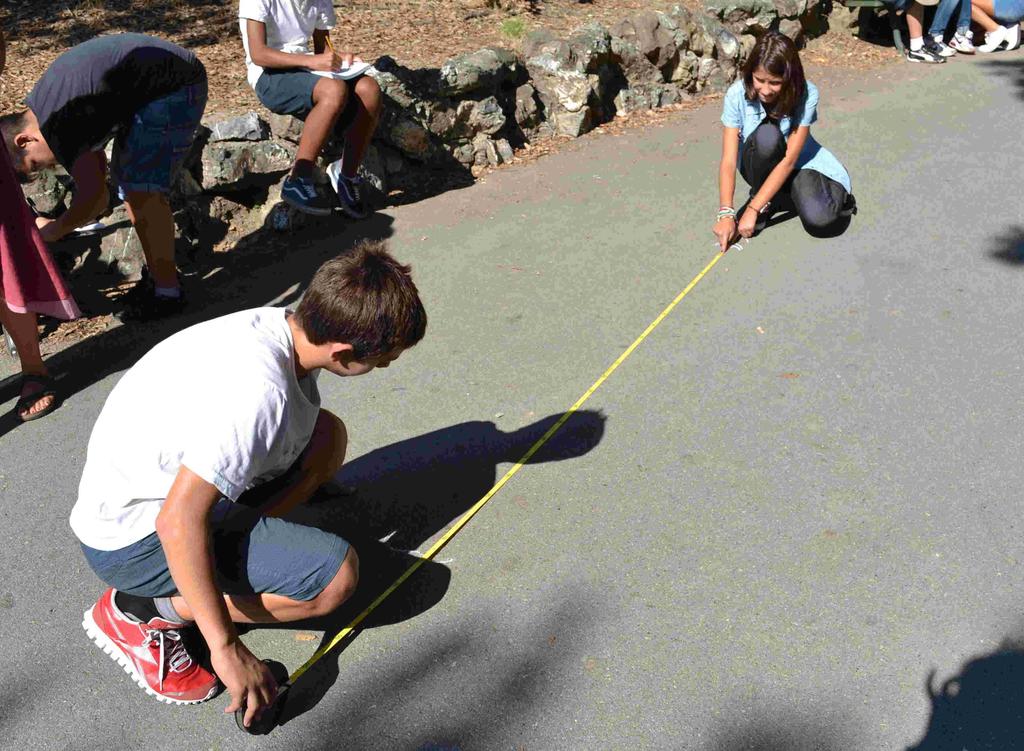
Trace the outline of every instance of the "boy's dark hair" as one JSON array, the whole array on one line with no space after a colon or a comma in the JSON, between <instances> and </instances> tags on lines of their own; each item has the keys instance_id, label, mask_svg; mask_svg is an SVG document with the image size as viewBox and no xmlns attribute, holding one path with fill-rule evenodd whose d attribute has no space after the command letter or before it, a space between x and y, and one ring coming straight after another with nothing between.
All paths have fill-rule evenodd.
<instances>
[{"instance_id":1,"label":"boy's dark hair","mask_svg":"<svg viewBox=\"0 0 1024 751\"><path fill-rule=\"evenodd\" d=\"M427 320L426 313L410 275L410 267L399 263L390 255L385 242L364 240L350 250L323 264L315 274L295 312L295 319L311 343L321 345L329 342L352 344L354 358L361 360L412 347L424 337Z\"/></svg>"},{"instance_id":2,"label":"boy's dark hair","mask_svg":"<svg viewBox=\"0 0 1024 751\"><path fill-rule=\"evenodd\" d=\"M22 132L27 124L27 110L11 113L0 116L0 136L3 140L4 146L13 159L17 156L14 141L15 136L19 133Z\"/></svg>"},{"instance_id":3,"label":"boy's dark hair","mask_svg":"<svg viewBox=\"0 0 1024 751\"><path fill-rule=\"evenodd\" d=\"M787 36L778 32L770 31L762 35L755 45L742 70L742 75L747 100L753 102L757 101L757 95L753 86L753 73L760 66L770 74L783 79L783 85L771 112L775 117L792 116L797 105L803 101L806 90L806 81L795 43Z\"/></svg>"}]
</instances>

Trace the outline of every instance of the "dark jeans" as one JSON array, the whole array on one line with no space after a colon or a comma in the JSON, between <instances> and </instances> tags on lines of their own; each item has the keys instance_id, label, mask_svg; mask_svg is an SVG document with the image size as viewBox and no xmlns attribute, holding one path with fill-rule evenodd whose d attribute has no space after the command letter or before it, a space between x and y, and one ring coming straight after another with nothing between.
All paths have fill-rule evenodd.
<instances>
[{"instance_id":1,"label":"dark jeans","mask_svg":"<svg viewBox=\"0 0 1024 751\"><path fill-rule=\"evenodd\" d=\"M774 209L791 208L797 213L808 232L814 235L828 235L839 234L849 223L848 213L842 213L850 198L844 186L812 168L795 171L772 200ZM739 172L750 186L752 195L758 191L771 172L785 156L787 144L784 136L776 124L766 120L759 125L743 144L740 156Z\"/></svg>"}]
</instances>

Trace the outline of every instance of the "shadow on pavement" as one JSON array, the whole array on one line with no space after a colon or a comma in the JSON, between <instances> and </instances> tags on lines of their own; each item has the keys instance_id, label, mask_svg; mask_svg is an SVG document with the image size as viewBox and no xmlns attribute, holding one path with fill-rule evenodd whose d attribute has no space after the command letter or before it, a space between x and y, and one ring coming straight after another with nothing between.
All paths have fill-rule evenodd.
<instances>
[{"instance_id":1,"label":"shadow on pavement","mask_svg":"<svg viewBox=\"0 0 1024 751\"><path fill-rule=\"evenodd\" d=\"M303 748L312 751L335 751L342 736L346 748L403 748L430 751L478 748L515 748L514 741L550 703L551 697L585 673L584 645L588 642L588 631L594 628L596 593L559 591L557 600L545 608L545 618L524 624L509 621L506 613L475 608L453 620L451 629L430 640L429 647L402 661L392 659L377 669L345 673L346 691L333 701L332 714L318 718L319 740L303 740ZM338 680L339 658L334 653L322 660L304 676L292 701L306 698L307 692L324 693L319 684ZM452 685L452 665L475 665L479 679L466 687ZM501 638L504 648L497 654L491 639L474 635L489 632L494 624L509 633ZM290 706L285 706L284 723L295 718Z\"/></svg>"},{"instance_id":2,"label":"shadow on pavement","mask_svg":"<svg viewBox=\"0 0 1024 751\"><path fill-rule=\"evenodd\" d=\"M1014 93L1018 99L1024 100L1024 62L1020 58L1012 60L987 60L982 63L988 71L1006 79L1009 84L1013 87Z\"/></svg>"},{"instance_id":3,"label":"shadow on pavement","mask_svg":"<svg viewBox=\"0 0 1024 751\"><path fill-rule=\"evenodd\" d=\"M270 628L325 630L320 647L329 644L333 638L416 562L417 554L407 551L426 542L463 515L494 486L499 464L517 462L562 416L553 415L507 434L488 421L467 422L432 432L370 452L346 465L339 478L343 484L356 486L356 495L322 497L288 515L290 520L327 529L348 539L360 555L360 583L353 598L325 619L278 625ZM404 621L428 610L443 598L451 581L449 568L429 560L371 613L359 627L374 627ZM602 440L606 418L597 411L581 411L575 413L530 459L529 464L572 459L586 454ZM283 724L315 707L338 678L338 656L350 642L350 638L337 646L331 656L321 659L290 691L279 722ZM386 545L377 539L392 534Z\"/></svg>"},{"instance_id":4,"label":"shadow on pavement","mask_svg":"<svg viewBox=\"0 0 1024 751\"><path fill-rule=\"evenodd\" d=\"M1024 226L1017 225L1006 230L996 239L994 248L987 253L991 258L1012 266L1024 266Z\"/></svg>"},{"instance_id":5,"label":"shadow on pavement","mask_svg":"<svg viewBox=\"0 0 1024 751\"><path fill-rule=\"evenodd\" d=\"M830 722L825 712L815 713L803 706L799 716L776 708L767 709L760 720L723 725L716 735L716 741L708 747L709 751L844 751L855 746L847 739L842 737L836 723ZM750 708L743 708L742 716L753 714ZM806 718L814 716L813 720Z\"/></svg>"},{"instance_id":6,"label":"shadow on pavement","mask_svg":"<svg viewBox=\"0 0 1024 751\"><path fill-rule=\"evenodd\" d=\"M1024 748L1024 642L1005 640L995 651L969 660L957 675L937 687L934 683L934 670L927 678L925 688L932 705L931 717L922 739L907 751L1016 751Z\"/></svg>"}]
</instances>

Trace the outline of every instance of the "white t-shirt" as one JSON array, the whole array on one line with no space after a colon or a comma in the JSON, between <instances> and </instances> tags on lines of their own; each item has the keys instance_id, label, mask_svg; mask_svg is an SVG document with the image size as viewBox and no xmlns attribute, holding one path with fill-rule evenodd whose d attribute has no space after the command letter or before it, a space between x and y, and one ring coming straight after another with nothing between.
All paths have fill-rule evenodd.
<instances>
[{"instance_id":1,"label":"white t-shirt","mask_svg":"<svg viewBox=\"0 0 1024 751\"><path fill-rule=\"evenodd\" d=\"M309 41L314 30L331 30L337 22L332 0L239 0L239 22L246 58L248 83L254 88L263 71L263 67L253 64L250 53L246 23L250 19L266 24L266 43L269 48L289 53L312 54Z\"/></svg>"},{"instance_id":2,"label":"white t-shirt","mask_svg":"<svg viewBox=\"0 0 1024 751\"><path fill-rule=\"evenodd\" d=\"M110 394L93 428L77 501L69 517L73 531L84 544L99 550L118 550L155 532L155 520L180 467L184 465L234 501L246 488L280 475L292 465L310 440L319 412L320 398L316 383L317 370L299 381L295 373L292 335L283 308L257 308L225 316L187 328L158 344L126 372Z\"/></svg>"}]
</instances>

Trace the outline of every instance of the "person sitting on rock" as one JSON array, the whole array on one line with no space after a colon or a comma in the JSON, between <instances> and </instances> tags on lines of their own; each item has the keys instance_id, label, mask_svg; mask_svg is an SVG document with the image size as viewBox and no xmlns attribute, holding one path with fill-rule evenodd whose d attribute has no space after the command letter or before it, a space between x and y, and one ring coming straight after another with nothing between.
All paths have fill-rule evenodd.
<instances>
[{"instance_id":1,"label":"person sitting on rock","mask_svg":"<svg viewBox=\"0 0 1024 751\"><path fill-rule=\"evenodd\" d=\"M382 94L376 80L363 74L346 81L330 75L362 63L353 53L333 51L328 32L336 24L332 0L239 0L239 20L246 55L247 77L261 103L274 113L294 116L305 121L292 168L281 189L281 198L301 212L326 216L337 206L351 218L360 219L367 215L358 170L377 125L382 109ZM344 140L343 157L328 166L327 173L337 197L326 195L318 190L314 175L315 162L331 135ZM311 36L314 49L308 49Z\"/></svg>"},{"instance_id":2,"label":"person sitting on rock","mask_svg":"<svg viewBox=\"0 0 1024 751\"><path fill-rule=\"evenodd\" d=\"M741 236L749 238L764 228L773 211L782 208L795 210L807 230L815 235L832 236L844 230L856 208L848 172L831 153L819 145L810 134L810 125L817 120L818 90L805 77L795 45L789 37L776 32L767 32L758 41L743 68L741 76L726 92L721 120L724 126L723 143L719 174L720 210L712 230L723 252ZM750 197L739 211L733 208L737 164L741 175L750 186Z\"/></svg>"},{"instance_id":3,"label":"person sitting on rock","mask_svg":"<svg viewBox=\"0 0 1024 751\"><path fill-rule=\"evenodd\" d=\"M207 78L204 66L193 53L166 41L142 34L127 33L101 36L75 46L58 57L43 74L26 99L27 110L0 118L0 131L17 170L24 175L60 164L70 172L76 187L69 209L57 219L36 218L44 241L55 241L108 210L105 145L114 139L110 170L139 238L149 272L125 297L121 319L146 320L179 312L185 306L174 258L174 223L168 196L174 175L190 148L207 100Z\"/></svg>"},{"instance_id":4,"label":"person sitting on rock","mask_svg":"<svg viewBox=\"0 0 1024 751\"><path fill-rule=\"evenodd\" d=\"M91 568L110 587L84 615L83 628L148 694L171 704L194 704L213 697L221 682L231 695L230 712L245 706L246 727L275 701L276 684L268 668L240 640L234 623L280 623L325 616L353 594L359 573L357 552L341 536L281 518L334 478L345 458L348 432L341 419L320 407L319 372L356 377L387 366L423 338L428 320L408 267L391 257L382 241L365 241L319 267L294 313L282 308L258 308L230 314L186 328L157 345L124 374L107 399L93 429L70 523ZM197 627L210 651L212 673L189 654L187 629Z\"/></svg>"},{"instance_id":5,"label":"person sitting on rock","mask_svg":"<svg viewBox=\"0 0 1024 751\"><path fill-rule=\"evenodd\" d=\"M978 51L988 53L1000 50L1013 50L1020 46L1021 40L1020 22L1024 14L1024 0L975 0L972 4L972 19L983 29L985 42L977 47Z\"/></svg>"}]
</instances>

